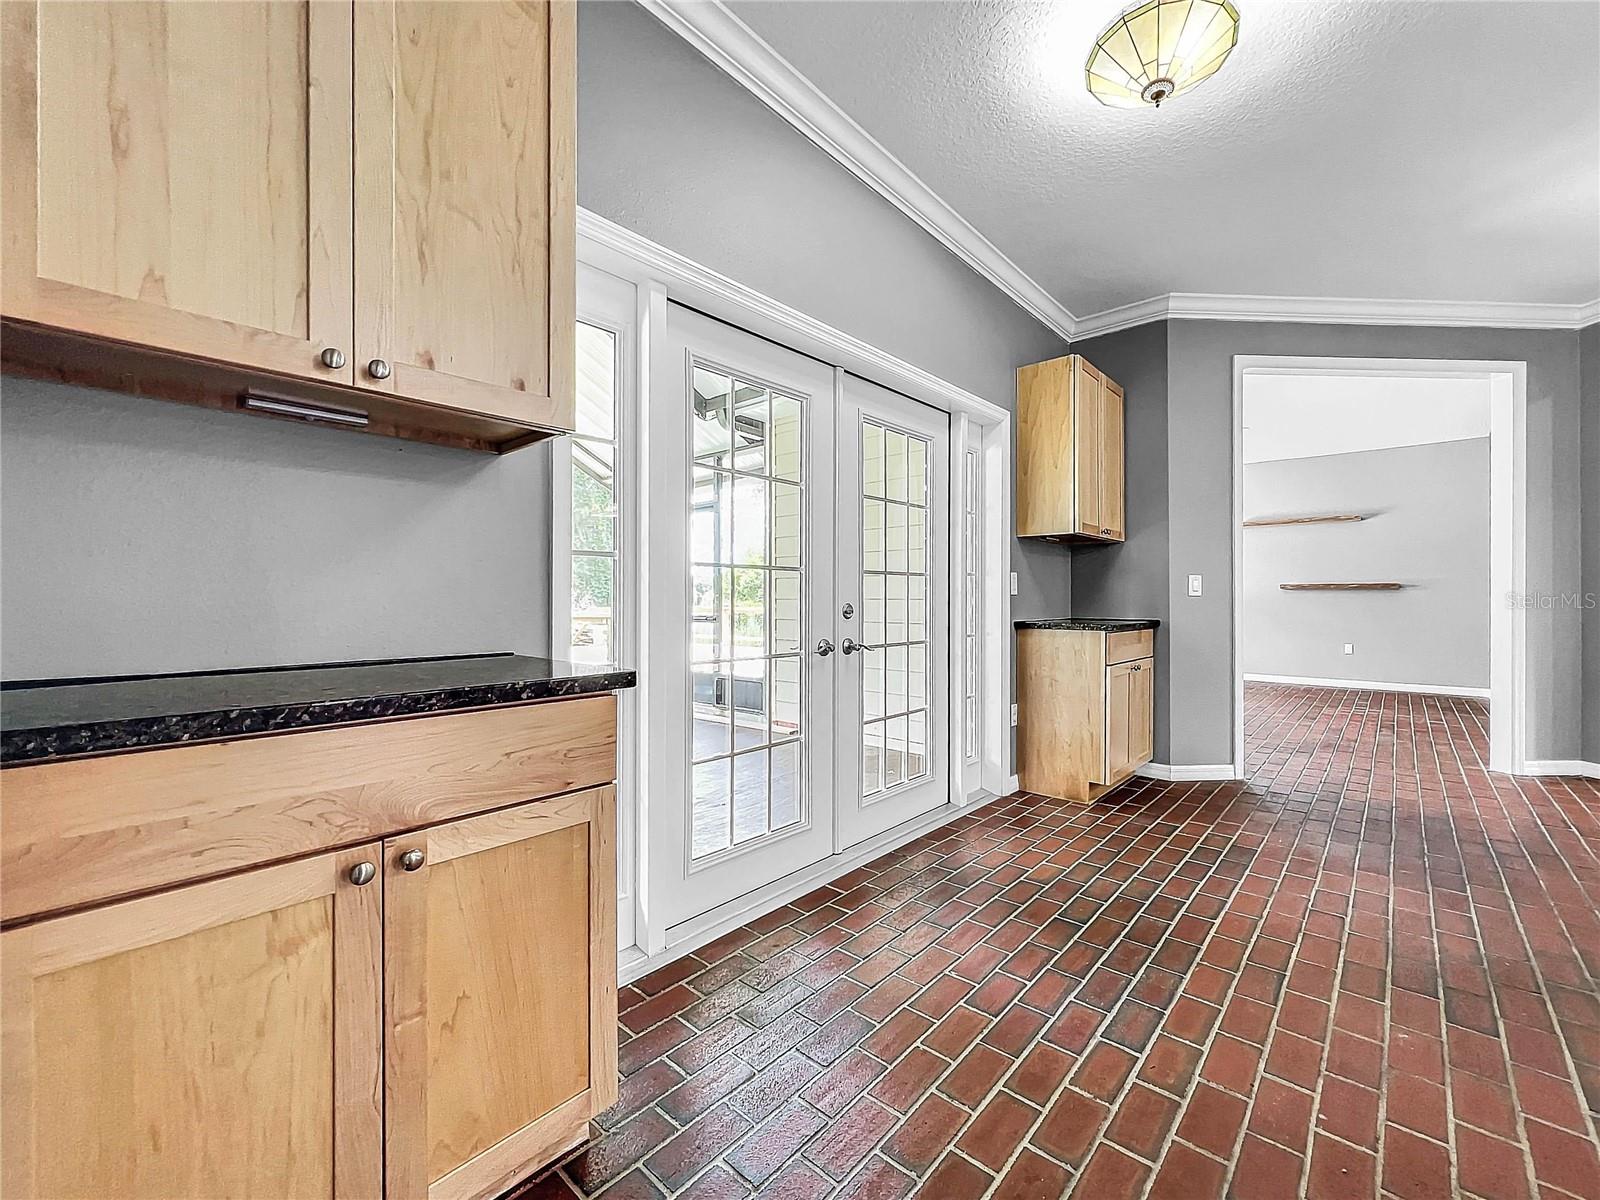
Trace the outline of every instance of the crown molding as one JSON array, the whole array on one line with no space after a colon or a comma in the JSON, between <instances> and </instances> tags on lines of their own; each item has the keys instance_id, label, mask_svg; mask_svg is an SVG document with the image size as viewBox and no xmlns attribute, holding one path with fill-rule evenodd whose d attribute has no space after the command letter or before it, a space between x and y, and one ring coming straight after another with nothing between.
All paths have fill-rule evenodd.
<instances>
[{"instance_id":1,"label":"crown molding","mask_svg":"<svg viewBox=\"0 0 1600 1200\"><path fill-rule=\"evenodd\" d=\"M639 0L645 9L896 207L1040 321L1064 338L1072 338L1076 322L1072 313L978 231L773 48L717 0Z\"/></svg>"},{"instance_id":2,"label":"crown molding","mask_svg":"<svg viewBox=\"0 0 1600 1200\"><path fill-rule=\"evenodd\" d=\"M1577 330L1600 319L1600 299L1586 304L1557 304L1502 302L1428 301L1174 293L1143 300L1077 319L1073 341L1102 335L1160 320L1206 320L1432 327L1474 327Z\"/></svg>"},{"instance_id":3,"label":"crown molding","mask_svg":"<svg viewBox=\"0 0 1600 1200\"><path fill-rule=\"evenodd\" d=\"M952 413L965 413L986 426L1010 420L1010 410L983 398L728 277L580 205L576 212L580 260L627 279L656 281L667 287L669 297L771 340Z\"/></svg>"},{"instance_id":4,"label":"crown molding","mask_svg":"<svg viewBox=\"0 0 1600 1200\"><path fill-rule=\"evenodd\" d=\"M1586 304L1563 304L1430 301L1176 293L1153 297L1079 318L1018 266L719 0L640 0L641 5L671 30L1049 328L1071 342L1161 320L1209 320L1410 326L1578 329L1600 320L1600 298Z\"/></svg>"}]
</instances>

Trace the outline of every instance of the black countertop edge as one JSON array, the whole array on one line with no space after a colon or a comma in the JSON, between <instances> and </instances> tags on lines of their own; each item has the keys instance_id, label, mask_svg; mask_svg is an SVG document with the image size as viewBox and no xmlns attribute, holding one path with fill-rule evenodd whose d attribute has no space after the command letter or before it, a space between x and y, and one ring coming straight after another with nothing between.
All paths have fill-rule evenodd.
<instances>
[{"instance_id":1,"label":"black countertop edge","mask_svg":"<svg viewBox=\"0 0 1600 1200\"><path fill-rule=\"evenodd\" d=\"M385 719L603 693L637 686L637 673L631 669L505 654L495 654L162 676L131 676L86 680L10 683L0 693L0 765L7 766Z\"/></svg>"},{"instance_id":2,"label":"black countertop edge","mask_svg":"<svg viewBox=\"0 0 1600 1200\"><path fill-rule=\"evenodd\" d=\"M1122 619L1087 617L1071 618L1048 618L1015 620L1013 625L1017 629L1035 629L1115 633L1120 632L1157 629L1161 622L1156 619Z\"/></svg>"}]
</instances>

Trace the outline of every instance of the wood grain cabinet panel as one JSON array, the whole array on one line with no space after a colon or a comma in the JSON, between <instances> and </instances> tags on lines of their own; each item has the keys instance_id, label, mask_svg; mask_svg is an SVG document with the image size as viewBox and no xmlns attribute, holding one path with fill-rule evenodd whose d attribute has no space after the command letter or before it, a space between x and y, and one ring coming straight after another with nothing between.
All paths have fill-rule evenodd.
<instances>
[{"instance_id":1,"label":"wood grain cabinet panel","mask_svg":"<svg viewBox=\"0 0 1600 1200\"><path fill-rule=\"evenodd\" d=\"M0 936L4 1005L3 1194L15 1198L82 1196L160 1200L212 1200L216 1197L374 1197L382 1192L380 1053L381 883L356 886L348 873L359 862L378 863L375 843L11 930Z\"/></svg>"},{"instance_id":2,"label":"wood grain cabinet panel","mask_svg":"<svg viewBox=\"0 0 1600 1200\"><path fill-rule=\"evenodd\" d=\"M352 347L352 11L349 4L253 0L230 3L62 3L15 0L0 8L5 50L3 312L8 317L323 382L351 382L351 368L331 369L320 360L323 349Z\"/></svg>"},{"instance_id":3,"label":"wood grain cabinet panel","mask_svg":"<svg viewBox=\"0 0 1600 1200\"><path fill-rule=\"evenodd\" d=\"M614 788L605 787L463 820L386 842L387 1165L390 1196L475 1197L497 1195L530 1168L582 1139L589 1118L614 1103L616 1049Z\"/></svg>"},{"instance_id":4,"label":"wood grain cabinet panel","mask_svg":"<svg viewBox=\"0 0 1600 1200\"><path fill-rule=\"evenodd\" d=\"M356 65L356 314L360 386L554 428L572 429L574 417L575 195L573 145L575 6L569 2L358 2ZM389 367L381 377L370 368L376 359Z\"/></svg>"},{"instance_id":5,"label":"wood grain cabinet panel","mask_svg":"<svg viewBox=\"0 0 1600 1200\"><path fill-rule=\"evenodd\" d=\"M1112 380L1103 377L1101 389L1101 409L1099 449L1100 519L1104 540L1121 541L1125 539L1125 461L1124 438L1124 396L1122 388Z\"/></svg>"},{"instance_id":6,"label":"wood grain cabinet panel","mask_svg":"<svg viewBox=\"0 0 1600 1200\"><path fill-rule=\"evenodd\" d=\"M1104 409L1104 379L1096 369L1080 356L1073 356L1071 383L1074 392L1072 441L1075 464L1076 496L1076 528L1078 533L1095 538L1102 537L1103 465L1102 461Z\"/></svg>"},{"instance_id":7,"label":"wood grain cabinet panel","mask_svg":"<svg viewBox=\"0 0 1600 1200\"><path fill-rule=\"evenodd\" d=\"M1125 539L1124 391L1080 355L1073 355L1021 367L1018 372L1018 464L1016 486L1017 536L1063 541L1119 542Z\"/></svg>"}]
</instances>

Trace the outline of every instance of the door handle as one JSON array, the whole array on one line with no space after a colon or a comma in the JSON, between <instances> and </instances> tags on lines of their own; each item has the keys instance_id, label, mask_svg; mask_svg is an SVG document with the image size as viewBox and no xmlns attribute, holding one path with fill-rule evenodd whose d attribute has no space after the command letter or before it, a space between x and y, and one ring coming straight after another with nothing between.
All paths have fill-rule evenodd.
<instances>
[{"instance_id":1,"label":"door handle","mask_svg":"<svg viewBox=\"0 0 1600 1200\"><path fill-rule=\"evenodd\" d=\"M818 642L814 653L821 657L826 657L830 655L834 652L834 645L830 639L823 637Z\"/></svg>"},{"instance_id":2,"label":"door handle","mask_svg":"<svg viewBox=\"0 0 1600 1200\"><path fill-rule=\"evenodd\" d=\"M858 652L878 651L879 647L864 644L856 642L851 638L847 636L843 641L841 647L842 651L845 655L849 655Z\"/></svg>"}]
</instances>

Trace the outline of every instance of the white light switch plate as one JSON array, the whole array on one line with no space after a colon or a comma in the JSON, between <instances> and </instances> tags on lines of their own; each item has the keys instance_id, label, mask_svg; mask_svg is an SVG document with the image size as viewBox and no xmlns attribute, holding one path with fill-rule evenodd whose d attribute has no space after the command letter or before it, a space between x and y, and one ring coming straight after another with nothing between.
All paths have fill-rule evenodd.
<instances>
[{"instance_id":1,"label":"white light switch plate","mask_svg":"<svg viewBox=\"0 0 1600 1200\"><path fill-rule=\"evenodd\" d=\"M1352 655L1354 652L1354 647L1353 643L1343 643L1343 653L1347 655Z\"/></svg>"},{"instance_id":2,"label":"white light switch plate","mask_svg":"<svg viewBox=\"0 0 1600 1200\"><path fill-rule=\"evenodd\" d=\"M1191 597L1198 597L1202 596L1203 581L1201 574L1189 574L1187 580L1187 594Z\"/></svg>"},{"instance_id":3,"label":"white light switch plate","mask_svg":"<svg viewBox=\"0 0 1600 1200\"><path fill-rule=\"evenodd\" d=\"M1009 586L1011 596L1017 596L1019 589L1018 572L1012 571L1009 576Z\"/></svg>"},{"instance_id":4,"label":"white light switch plate","mask_svg":"<svg viewBox=\"0 0 1600 1200\"><path fill-rule=\"evenodd\" d=\"M1019 722L1019 706L1013 702L1010 708L1010 722L1013 727L1017 726Z\"/></svg>"}]
</instances>

